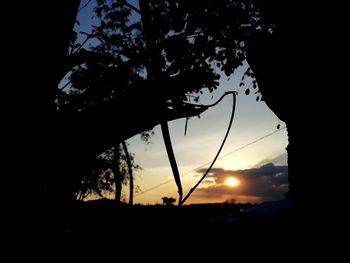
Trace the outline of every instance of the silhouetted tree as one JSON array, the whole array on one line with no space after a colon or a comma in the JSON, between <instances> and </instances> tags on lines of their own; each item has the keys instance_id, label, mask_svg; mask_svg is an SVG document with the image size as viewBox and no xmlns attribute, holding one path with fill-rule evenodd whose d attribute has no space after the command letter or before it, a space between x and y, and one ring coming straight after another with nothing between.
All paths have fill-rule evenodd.
<instances>
[{"instance_id":1,"label":"silhouetted tree","mask_svg":"<svg viewBox=\"0 0 350 263\"><path fill-rule=\"evenodd\" d=\"M126 163L128 168L129 180L129 205L131 206L133 205L134 187L133 168L132 160L133 162L133 160L131 156L128 151L127 145L124 140L122 143L123 151L125 155Z\"/></svg>"},{"instance_id":2,"label":"silhouetted tree","mask_svg":"<svg viewBox=\"0 0 350 263\"><path fill-rule=\"evenodd\" d=\"M59 91L57 98L58 111L64 113L75 113L89 116L89 121L98 126L115 119L120 126L112 127L101 134L98 129L94 129L97 145L91 145L92 152L97 147L103 148L121 142L137 133L144 132L152 128L157 124L161 124L165 142L181 201L182 197L182 190L180 178L168 133L167 121L178 118L198 115L208 108L196 104L204 87L211 92L219 85L220 74L216 70L221 70L229 77L240 64L245 60L245 41L253 32L266 30L259 20L259 12L252 3L230 0L193 2L180 0L171 1L141 0L139 9L124 1L118 1L98 1L97 13L101 20L101 24L94 27L90 33L83 33L88 38L97 38L100 43L88 51L80 44L72 43L70 57L72 69L70 77L70 85ZM138 111L128 110L131 105L136 105Z\"/></svg>"},{"instance_id":3,"label":"silhouetted tree","mask_svg":"<svg viewBox=\"0 0 350 263\"><path fill-rule=\"evenodd\" d=\"M236 204L237 202L237 200L233 198L232 198L228 200L226 200L226 203L232 204Z\"/></svg>"},{"instance_id":4,"label":"silhouetted tree","mask_svg":"<svg viewBox=\"0 0 350 263\"><path fill-rule=\"evenodd\" d=\"M278 117L287 123L289 140L288 155L289 173L292 199L299 199L298 204L307 207L314 199L312 190L330 180L320 180L320 174L334 174L334 165L329 165L328 155L320 151L311 151L321 146L325 148L331 144L332 140L326 139L321 142L315 135L315 130L328 138L326 127L336 127L336 123L325 120L330 108L325 105L329 99L338 99L341 92L330 93L328 87L341 87L343 83L337 83L337 77L343 73L329 57L344 57L340 50L342 46L337 40L336 35L345 35L346 30L337 32L343 23L328 16L332 12L337 14L342 5L336 10L328 1L316 3L298 0L292 1L260 0L268 24L274 24L273 34L267 37L250 38L247 52L249 64L252 66L265 100ZM102 134L99 128L109 122L100 121L102 115L111 120L110 115L95 114L87 117L87 114L70 114L64 115L56 114L57 85L67 71L75 65L101 59L81 50L79 63L71 63L67 57L69 42L80 1L63 0L55 3L55 9L60 11L60 16L50 16L41 27L32 27L42 35L49 34L52 43L57 43L56 47L50 47L43 54L48 55L47 64L38 65L36 72L40 72L45 68L49 75L45 82L36 81L41 90L48 90L48 110L51 115L49 135L52 141L47 150L49 156L48 165L54 170L49 174L41 173L46 180L42 192L49 193L60 202L70 193L74 184L70 180L77 174L83 174L76 169L83 167L99 153L115 145L111 134L124 139L143 130L151 129L154 125L160 123L159 118L147 118L140 113L141 122L135 121L137 125L130 123L138 117L128 114L129 122L124 122L123 117L117 116L128 128L123 131L115 132L122 124L106 133L104 137L98 135L99 141L91 139L95 133ZM228 41L235 38L236 34L227 34L228 30L221 30L223 25L235 20L232 27L239 23L245 27L252 23L245 23L241 15L234 15L229 8L225 9L230 16L220 15L216 17L214 5L228 2L226 1L184 1L185 5L193 5L193 13L198 22L205 19L207 24L213 22L211 28L216 31L216 35ZM184 19L176 19L173 24L181 30L176 30L170 42L174 43L191 28L191 23L183 23ZM203 30L197 30L195 35L202 41L207 35L210 42L203 41L204 47L217 42L206 33L208 27L204 26ZM319 158L318 163L324 164L317 167L309 166L310 151ZM170 16L180 14L178 1L173 1L176 8L171 9ZM173 54L180 55L186 49L180 48L181 41L173 50ZM199 13L196 4L209 7ZM47 25L57 25L54 30L47 30ZM169 90L177 90L164 83L158 87L169 87ZM192 112L187 115L195 116L196 110L189 108ZM326 93L317 89L326 85ZM231 44L240 46L240 42L232 41ZM150 18L156 25L160 20ZM223 60L223 64L230 65L229 60ZM339 12L338 19L346 17ZM316 198L323 193L317 190ZM167 6L171 1L161 1ZM177 112L176 117L186 116ZM249 5L246 1L242 1L242 5ZM304 128L311 126L314 128L309 130ZM221 56L223 52L218 52L217 56ZM90 143L87 151L86 142ZM177 82L176 86L183 87ZM304 76L311 76L307 80ZM320 187L321 191L327 187ZM145 95L140 92L140 97ZM136 104L144 106L148 104Z\"/></svg>"},{"instance_id":5,"label":"silhouetted tree","mask_svg":"<svg viewBox=\"0 0 350 263\"><path fill-rule=\"evenodd\" d=\"M171 206L175 204L174 203L176 202L176 199L172 197L162 197L163 203L163 205L167 206Z\"/></svg>"},{"instance_id":6,"label":"silhouetted tree","mask_svg":"<svg viewBox=\"0 0 350 263\"><path fill-rule=\"evenodd\" d=\"M119 204L121 199L122 185L126 185L128 182L133 185L133 174L130 170L131 169L137 170L142 168L135 164L133 156L129 152L127 157L124 147L119 146L118 148L114 147L98 155L93 169L83 177L76 194L76 198L79 200L84 200L87 196L95 194L101 197L114 192L116 202ZM129 191L133 190L133 186ZM132 202L128 201L132 204Z\"/></svg>"}]
</instances>

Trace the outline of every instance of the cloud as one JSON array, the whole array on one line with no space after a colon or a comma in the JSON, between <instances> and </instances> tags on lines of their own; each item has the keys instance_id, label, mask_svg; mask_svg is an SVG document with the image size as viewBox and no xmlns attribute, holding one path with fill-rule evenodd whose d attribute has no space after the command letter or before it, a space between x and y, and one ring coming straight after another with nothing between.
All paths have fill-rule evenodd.
<instances>
[{"instance_id":1,"label":"cloud","mask_svg":"<svg viewBox=\"0 0 350 263\"><path fill-rule=\"evenodd\" d=\"M271 162L278 165L287 165L288 157L287 152L285 152L281 154L272 159Z\"/></svg>"},{"instance_id":2,"label":"cloud","mask_svg":"<svg viewBox=\"0 0 350 263\"><path fill-rule=\"evenodd\" d=\"M277 166L272 163L268 163L256 168L232 171L234 170L227 170L220 168L213 168L206 178L214 181L211 185L197 189L194 194L198 197L205 198L227 198L231 196L239 200L239 196L253 196L263 201L276 200L284 197L282 195L288 191L288 166ZM234 177L240 180L240 185L236 187L230 187L224 184L225 180L229 177ZM204 174L205 168L197 171L200 174Z\"/></svg>"},{"instance_id":3,"label":"cloud","mask_svg":"<svg viewBox=\"0 0 350 263\"><path fill-rule=\"evenodd\" d=\"M210 179L206 179L202 181L202 184L211 184L215 182L214 180Z\"/></svg>"},{"instance_id":4,"label":"cloud","mask_svg":"<svg viewBox=\"0 0 350 263\"><path fill-rule=\"evenodd\" d=\"M288 156L286 151L283 152L283 153L273 158L268 158L261 161L254 166L259 167L264 164L268 163L272 163L276 165L287 165L288 161Z\"/></svg>"}]
</instances>

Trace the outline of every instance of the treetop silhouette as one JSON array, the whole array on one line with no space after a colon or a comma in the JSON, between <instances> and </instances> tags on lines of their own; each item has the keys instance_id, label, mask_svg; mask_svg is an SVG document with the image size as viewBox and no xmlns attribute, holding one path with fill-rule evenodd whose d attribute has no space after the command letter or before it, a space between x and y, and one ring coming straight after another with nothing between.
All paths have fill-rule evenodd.
<instances>
[{"instance_id":1,"label":"treetop silhouette","mask_svg":"<svg viewBox=\"0 0 350 263\"><path fill-rule=\"evenodd\" d=\"M99 44L90 50L85 49L82 44L71 42L71 52L67 56L65 73L71 71L70 79L71 85L57 92L57 105L58 113L72 120L71 128L78 134L84 134L84 137L94 137L94 141L89 141L89 152L96 155L111 146L135 135L149 130L161 123L163 133L167 130L167 122L175 119L195 116L199 115L209 107L197 104L203 88L211 92L219 86L220 70L229 76L242 64L246 57L246 41L255 33L268 31L268 26L261 23L259 10L253 1L220 0L215 2L206 0L197 2L178 0L173 1L141 0L138 7L133 6L126 1L98 1L96 12L101 20L100 26L94 26L91 32L83 32L87 39L94 38L99 40ZM172 156L172 168L180 192L181 184L174 159ZM171 141L167 138L166 142L169 157L171 150ZM72 144L79 144L80 138L75 138Z\"/></svg>"}]
</instances>

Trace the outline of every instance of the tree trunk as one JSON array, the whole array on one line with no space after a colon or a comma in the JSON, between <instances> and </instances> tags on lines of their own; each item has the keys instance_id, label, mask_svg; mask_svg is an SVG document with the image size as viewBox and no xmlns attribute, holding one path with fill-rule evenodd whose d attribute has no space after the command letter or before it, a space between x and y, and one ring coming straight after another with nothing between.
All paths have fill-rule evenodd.
<instances>
[{"instance_id":1,"label":"tree trunk","mask_svg":"<svg viewBox=\"0 0 350 263\"><path fill-rule=\"evenodd\" d=\"M113 171L115 184L115 201L118 207L120 204L121 199L122 183L122 176L120 170L120 161L119 148L119 144L117 144L114 148L114 163L112 171Z\"/></svg>"},{"instance_id":2,"label":"tree trunk","mask_svg":"<svg viewBox=\"0 0 350 263\"><path fill-rule=\"evenodd\" d=\"M132 166L131 159L125 141L122 141L122 144L123 148L126 158L128 168L129 178L130 191L129 196L129 205L131 206L133 205L133 201L134 185L133 177Z\"/></svg>"},{"instance_id":3,"label":"tree trunk","mask_svg":"<svg viewBox=\"0 0 350 263\"><path fill-rule=\"evenodd\" d=\"M327 178L327 158L318 149L326 146L328 141L324 130L330 127L330 119L326 120L328 108L326 104L332 94L328 92L323 92L320 87L324 86L331 87L333 80L327 79L331 74L327 72L329 59L323 50L329 50L327 39L329 32L325 29L333 27L322 25L323 13L325 6L308 4L304 1L284 1L273 0L261 2L267 23L275 25L272 36L266 35L254 38L248 44L248 62L255 73L262 96L265 102L277 116L287 124L289 143L287 149L288 155L290 197L293 207L301 221L306 222L306 218L314 220L316 215L320 221L320 211L324 208L326 200L320 202L319 198L325 193ZM317 160L314 164L309 160L311 155Z\"/></svg>"},{"instance_id":4,"label":"tree trunk","mask_svg":"<svg viewBox=\"0 0 350 263\"><path fill-rule=\"evenodd\" d=\"M67 178L70 178L70 166L72 162L67 160L70 150L62 144L69 135L70 127L65 124L65 132L60 134L63 122L57 126L55 96L60 80L64 77L60 73L65 63L65 57L68 51L70 39L76 18L80 0L63 0L54 2L54 10L49 8L49 4L44 2L36 3L30 3L30 8L26 11L28 18L26 26L28 34L20 37L28 40L25 53L22 46L17 50L23 65L17 70L23 70L24 76L18 72L19 79L22 83L16 87L23 87L24 94L16 88L16 101L21 97L25 103L20 104L24 111L17 110L23 119L23 124L21 137L26 137L25 145L21 145L23 149L30 150L25 154L28 165L24 165L27 174L33 175L31 181L35 181L36 189L30 189L29 195L35 195L28 199L38 210L32 212L33 216L38 215L38 222L43 222L37 227L30 226L37 231L41 229L47 229L43 232L58 231L66 231L66 222L68 210L75 198L73 194L69 195L67 189ZM14 118L16 123L20 123L19 118ZM12 44L16 42L22 43L14 39ZM12 61L19 60L12 57Z\"/></svg>"},{"instance_id":5,"label":"tree trunk","mask_svg":"<svg viewBox=\"0 0 350 263\"><path fill-rule=\"evenodd\" d=\"M150 20L149 9L149 0L140 0L139 2L141 14L141 19L143 27L143 33L144 33L148 51L150 55L150 60L146 66L147 71L149 79L159 80L162 74L161 69L159 66L162 63L158 63L160 54L157 54L156 43L156 38L152 29L152 25ZM178 169L176 162L175 156L173 152L168 126L165 116L163 116L163 120L161 123L161 127L164 141L171 166L174 178L178 188L179 198L179 205L181 204L183 193L181 182Z\"/></svg>"}]
</instances>

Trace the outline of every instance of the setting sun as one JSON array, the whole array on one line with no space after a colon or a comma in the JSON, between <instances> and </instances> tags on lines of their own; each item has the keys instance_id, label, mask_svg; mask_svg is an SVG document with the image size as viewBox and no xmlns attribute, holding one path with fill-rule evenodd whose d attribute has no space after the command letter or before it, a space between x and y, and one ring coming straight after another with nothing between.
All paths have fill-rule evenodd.
<instances>
[{"instance_id":1,"label":"setting sun","mask_svg":"<svg viewBox=\"0 0 350 263\"><path fill-rule=\"evenodd\" d=\"M240 182L237 178L231 177L230 177L226 179L225 182L226 185L231 187L235 187L239 185L240 183Z\"/></svg>"}]
</instances>

